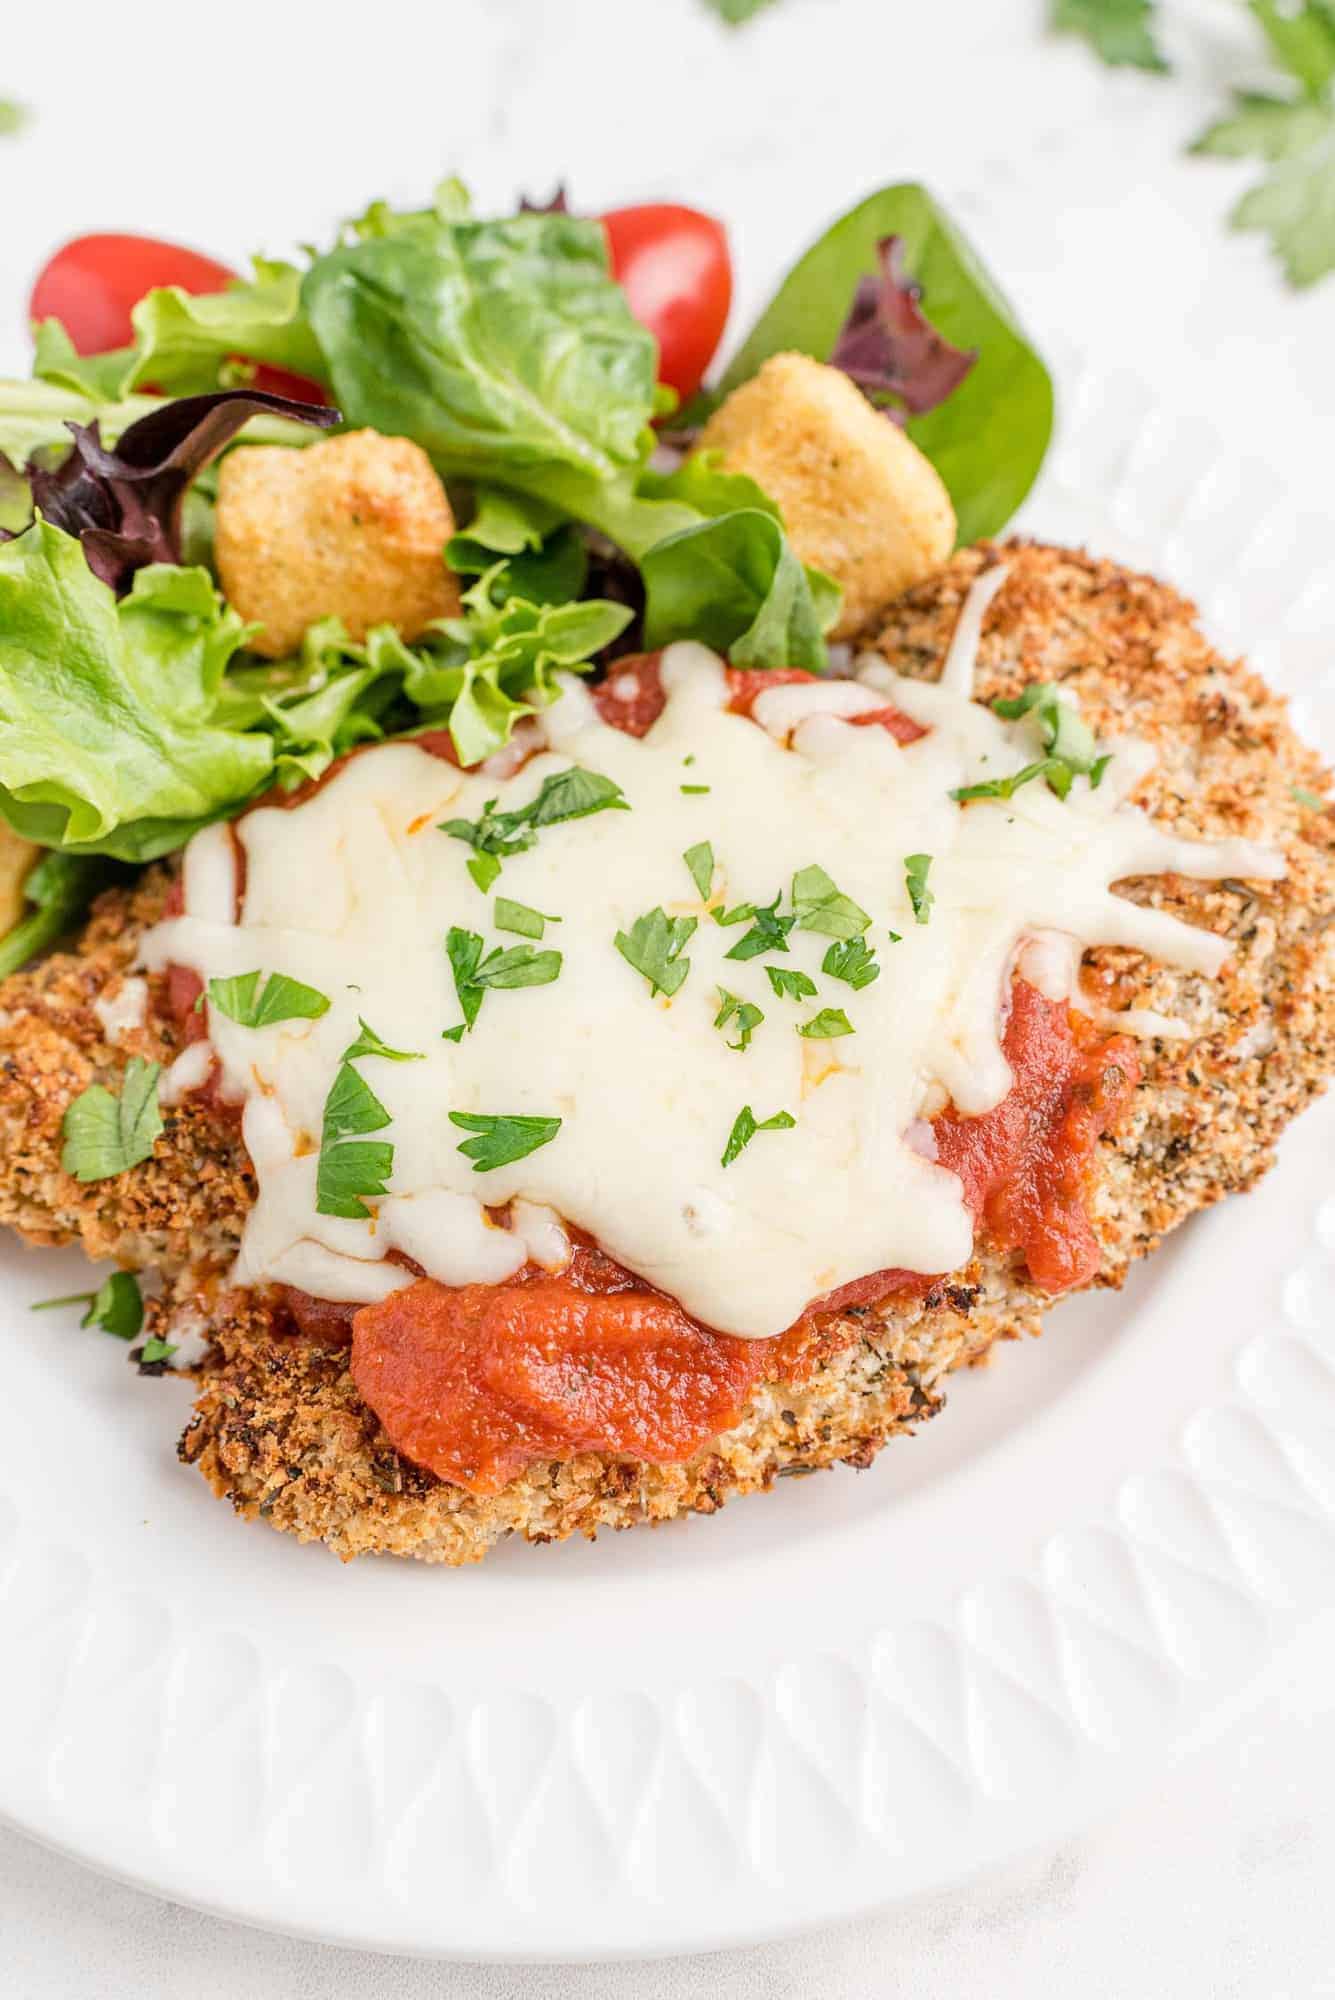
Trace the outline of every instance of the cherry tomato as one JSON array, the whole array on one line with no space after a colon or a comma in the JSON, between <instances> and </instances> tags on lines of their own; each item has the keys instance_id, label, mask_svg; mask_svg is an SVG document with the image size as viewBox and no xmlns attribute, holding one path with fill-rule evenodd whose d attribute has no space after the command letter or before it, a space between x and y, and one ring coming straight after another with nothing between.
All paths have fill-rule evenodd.
<instances>
[{"instance_id":1,"label":"cherry tomato","mask_svg":"<svg viewBox=\"0 0 1335 2000\"><path fill-rule=\"evenodd\" d=\"M55 252L38 275L29 302L29 318L38 321L53 316L60 320L79 355L97 354L130 344L134 339L131 310L149 289L174 285L193 295L222 291L237 275L227 265L186 247L147 237L121 233L96 233L72 239ZM263 363L256 370L255 386L266 391L324 404L328 399L323 389L306 378Z\"/></svg>"},{"instance_id":2,"label":"cherry tomato","mask_svg":"<svg viewBox=\"0 0 1335 2000\"><path fill-rule=\"evenodd\" d=\"M610 211L604 215L613 272L626 291L633 314L657 337L660 349L659 376L685 400L695 393L721 338L731 304L732 274L726 231L718 220L694 209L671 204L649 204Z\"/></svg>"}]
</instances>

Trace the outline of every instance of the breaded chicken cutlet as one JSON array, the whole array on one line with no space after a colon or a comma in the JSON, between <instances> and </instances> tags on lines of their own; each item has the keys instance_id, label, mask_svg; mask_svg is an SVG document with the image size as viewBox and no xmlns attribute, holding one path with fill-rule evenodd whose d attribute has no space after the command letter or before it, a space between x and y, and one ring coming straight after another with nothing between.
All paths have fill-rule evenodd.
<instances>
[{"instance_id":1,"label":"breaded chicken cutlet","mask_svg":"<svg viewBox=\"0 0 1335 2000\"><path fill-rule=\"evenodd\" d=\"M117 1026L116 1003L144 930L162 914L169 876L157 867L133 889L104 896L79 946L6 981L0 993L0 1217L36 1244L80 1242L90 1255L164 1274L165 1292L149 1309L154 1332L203 1322L210 1342L180 1454L241 1511L346 1557L375 1550L453 1564L476 1560L508 1532L539 1542L717 1508L728 1498L837 1461L866 1467L886 1440L938 1411L949 1370L982 1359L996 1340L1038 1330L1045 1299L1016 1260L979 1241L973 1262L917 1295L830 1316L821 1359L800 1385L768 1380L755 1390L740 1421L679 1466L593 1455L533 1464L495 1495L481 1498L423 1471L396 1451L354 1388L344 1343L296 1332L276 1297L227 1289L226 1276L255 1187L235 1126L193 1098L169 1108L153 1158L119 1177L84 1187L60 1170L61 1120L69 1101L92 1081L114 1082L132 1054L169 1061L179 1045L165 1007L151 1007L142 1025ZM1099 1143L1089 1201L1102 1259L1094 1283L1119 1285L1128 1266L1195 1210L1249 1186L1269 1165L1282 1127L1323 1089L1335 1059L1335 1006L1330 919L1335 899L1335 821L1310 802L1325 773L1288 727L1283 703L1241 665L1221 659L1200 634L1190 605L1157 581L1058 548L1016 542L1003 550L1010 576L988 619L979 657L978 696L1013 696L1034 680L1063 682L1096 732L1148 741L1159 759L1135 797L1157 821L1188 837L1244 836L1282 848L1289 870L1276 884L1155 879L1123 884L1124 893L1231 939L1234 952L1217 980L1171 970L1124 948L1088 953L1083 987L1104 1006L1176 1017L1191 1036L1141 1041L1141 1080L1124 1115ZM969 585L998 550L970 549L899 602L874 644L899 674L935 676Z\"/></svg>"}]
</instances>

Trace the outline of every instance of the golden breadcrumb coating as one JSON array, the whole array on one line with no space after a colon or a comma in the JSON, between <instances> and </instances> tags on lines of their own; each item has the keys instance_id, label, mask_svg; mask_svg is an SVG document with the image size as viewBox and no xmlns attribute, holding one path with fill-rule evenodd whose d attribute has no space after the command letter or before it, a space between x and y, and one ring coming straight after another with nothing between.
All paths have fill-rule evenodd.
<instances>
[{"instance_id":1,"label":"golden breadcrumb coating","mask_svg":"<svg viewBox=\"0 0 1335 2000\"><path fill-rule=\"evenodd\" d=\"M531 1467L495 1497L475 1498L402 1460L356 1393L343 1349L294 1336L267 1297L227 1290L225 1275L254 1187L234 1126L195 1102L168 1109L154 1158L117 1179L82 1187L59 1170L60 1122L67 1101L93 1079L114 1082L129 1054L170 1058L174 1034L152 1015L110 1044L93 1003L127 975L140 931L162 911L167 876L157 868L133 891L104 896L79 948L6 981L0 995L0 1217L37 1242L81 1240L92 1254L168 1273L168 1291L150 1310L154 1331L205 1321L214 1341L180 1453L243 1513L348 1556L376 1550L454 1564L477 1559L508 1532L539 1542L717 1508L725 1499L837 1460L865 1467L885 1441L942 1407L944 1375L1005 1337L1038 1330L1041 1300L1015 1263L981 1244L973 1264L919 1297L841 1316L856 1337L802 1384L760 1384L740 1422L681 1467L656 1467L596 1454ZM1282 702L1240 664L1223 660L1198 632L1191 606L1164 585L1072 552L1029 543L966 552L898 603L875 644L899 672L934 676L970 581L999 554L1011 571L984 628L978 694L990 700L1040 678L1066 682L1100 736L1134 735L1155 744L1160 761L1136 796L1158 820L1189 836L1245 835L1282 846L1290 871L1279 884L1189 882L1172 877L1125 884L1125 893L1233 938L1234 956L1218 980L1170 970L1121 948L1088 954L1085 984L1111 1008L1148 1008L1188 1022L1194 1039L1142 1043L1143 1080L1121 1125L1100 1144L1091 1206L1104 1257L1096 1283L1118 1285L1129 1263L1195 1210L1250 1184L1270 1163L1281 1128L1323 1088L1335 1062L1335 819L1294 794L1323 790L1325 771L1289 730Z\"/></svg>"},{"instance_id":2,"label":"golden breadcrumb coating","mask_svg":"<svg viewBox=\"0 0 1335 2000\"><path fill-rule=\"evenodd\" d=\"M243 617L264 627L251 644L256 651L275 659L296 651L308 626L330 616L339 617L353 640L362 641L372 626L389 622L409 641L418 638L432 619L459 613L459 583L444 563L443 549L455 530L446 492L425 452L414 442L363 428L296 450L278 446L241 446L220 462L214 551L225 596Z\"/></svg>"}]
</instances>

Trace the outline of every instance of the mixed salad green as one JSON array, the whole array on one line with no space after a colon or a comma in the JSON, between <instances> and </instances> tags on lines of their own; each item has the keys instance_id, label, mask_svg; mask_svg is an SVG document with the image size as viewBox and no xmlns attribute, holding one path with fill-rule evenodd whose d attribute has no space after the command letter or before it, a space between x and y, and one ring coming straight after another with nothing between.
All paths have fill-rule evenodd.
<instances>
[{"instance_id":1,"label":"mixed salad green","mask_svg":"<svg viewBox=\"0 0 1335 2000\"><path fill-rule=\"evenodd\" d=\"M376 203L303 266L257 259L251 278L209 296L160 287L134 307L132 345L82 357L57 319L37 327L33 380L0 382L0 814L48 852L28 880L29 912L0 947L2 971L60 932L113 866L158 857L272 787L315 777L350 746L385 736L448 727L462 763L474 764L504 744L516 719L548 698L556 669L591 670L614 649L696 637L747 667L824 669L839 590L795 555L778 508L761 487L690 448L698 419L780 348L835 360L938 465L967 540L1001 530L1035 478L1051 433L1052 389L1046 370L975 254L933 198L916 185L884 189L837 222L793 269L719 384L680 413L658 380L657 347L610 273L601 223L557 210L478 220L457 182L445 182L428 208L404 213ZM388 625L355 642L333 618L314 624L293 656L274 662L247 650L255 633L221 595L210 553L217 454L252 441L303 449L333 426L409 437L428 452L462 525L443 555L467 583L460 609L410 644ZM256 363L295 372L324 389L333 407L314 408L245 388Z\"/></svg>"}]
</instances>

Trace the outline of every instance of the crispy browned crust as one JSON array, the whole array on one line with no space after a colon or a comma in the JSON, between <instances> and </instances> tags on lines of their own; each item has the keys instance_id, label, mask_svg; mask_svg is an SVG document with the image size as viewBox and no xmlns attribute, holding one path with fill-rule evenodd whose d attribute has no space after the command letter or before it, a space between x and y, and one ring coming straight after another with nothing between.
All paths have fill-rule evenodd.
<instances>
[{"instance_id":1,"label":"crispy browned crust","mask_svg":"<svg viewBox=\"0 0 1335 2000\"><path fill-rule=\"evenodd\" d=\"M347 1556L379 1550L453 1564L476 1559L510 1531L539 1542L718 1507L726 1498L838 1460L866 1466L884 1441L940 1408L944 1374L984 1355L997 1338L1038 1329L1038 1303L1023 1274L989 1252L926 1298L857 1315L855 1340L804 1384L761 1386L738 1425L680 1468L586 1455L566 1465L537 1464L493 1498L473 1498L402 1461L356 1394L342 1354L284 1333L265 1299L220 1289L251 1193L250 1173L232 1128L196 1105L170 1110L153 1160L116 1180L82 1188L59 1170L59 1122L67 1101L90 1080L113 1080L129 1054L171 1055L170 1035L153 1025L109 1045L91 1005L131 965L138 932L159 913L165 884L157 871L133 893L105 897L79 949L4 983L0 1020L0 1217L37 1242L82 1241L92 1254L166 1272L171 1282L155 1321L203 1314L215 1342L181 1453L242 1511ZM1148 1007L1189 1021L1196 1038L1144 1044L1144 1080L1120 1129L1102 1144L1093 1201L1107 1285L1189 1213L1249 1184L1270 1164L1278 1131L1323 1087L1335 1061L1335 1005L1330 920L1335 901L1335 819L1301 804L1292 789L1322 790L1324 770L1288 729L1283 703L1241 665L1221 660L1198 633L1191 607L1167 587L1081 555L1034 545L1010 545L1011 576L987 621L979 693L991 698L1038 678L1068 681L1100 734L1133 734L1156 743L1161 761L1140 794L1149 811L1187 835L1243 834L1283 845L1290 873L1280 885L1194 884L1174 879L1127 885L1127 893L1234 938L1235 956L1218 982L1172 972L1124 950L1092 953L1088 970L1114 1007ZM898 671L935 674L967 584L995 551L969 551L900 602L877 643Z\"/></svg>"}]
</instances>

